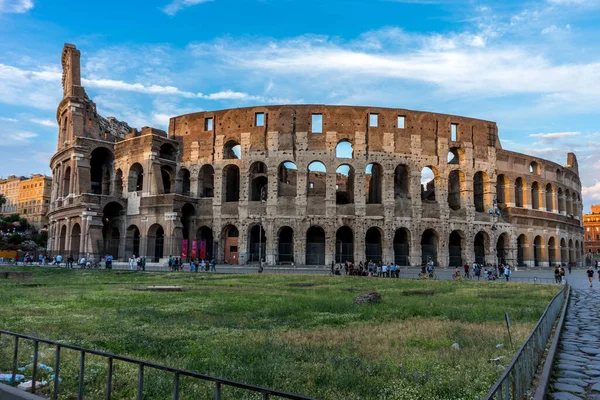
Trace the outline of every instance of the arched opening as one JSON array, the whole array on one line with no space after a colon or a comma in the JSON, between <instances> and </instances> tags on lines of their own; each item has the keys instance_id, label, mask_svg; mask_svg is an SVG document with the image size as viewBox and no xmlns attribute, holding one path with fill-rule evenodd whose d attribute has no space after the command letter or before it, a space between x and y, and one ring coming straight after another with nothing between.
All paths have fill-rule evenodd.
<instances>
[{"instance_id":1,"label":"arched opening","mask_svg":"<svg viewBox=\"0 0 600 400\"><path fill-rule=\"evenodd\" d=\"M138 256L140 255L140 237L141 237L139 229L136 225L132 225L127 228L126 237L125 256L127 257L135 255Z\"/></svg>"},{"instance_id":2,"label":"arched opening","mask_svg":"<svg viewBox=\"0 0 600 400\"><path fill-rule=\"evenodd\" d=\"M410 265L410 254L409 235L409 231L404 228L400 228L395 231L393 247L394 245L394 260L397 265L406 266Z\"/></svg>"},{"instance_id":3,"label":"arched opening","mask_svg":"<svg viewBox=\"0 0 600 400\"><path fill-rule=\"evenodd\" d=\"M351 166L346 164L342 164L337 168L336 173L336 204L341 205L354 203L354 171Z\"/></svg>"},{"instance_id":4,"label":"arched opening","mask_svg":"<svg viewBox=\"0 0 600 400\"><path fill-rule=\"evenodd\" d=\"M143 190L143 180L144 174L142 165L138 163L134 163L130 168L128 175L128 192L137 192Z\"/></svg>"},{"instance_id":5,"label":"arched opening","mask_svg":"<svg viewBox=\"0 0 600 400\"><path fill-rule=\"evenodd\" d=\"M339 158L353 158L353 152L354 152L352 144L347 140L342 140L337 144L336 149L336 157Z\"/></svg>"},{"instance_id":6,"label":"arched opening","mask_svg":"<svg viewBox=\"0 0 600 400\"><path fill-rule=\"evenodd\" d=\"M497 262L500 264L508 264L508 249L510 242L509 235L506 233L504 233L499 236L497 241L496 248Z\"/></svg>"},{"instance_id":7,"label":"arched opening","mask_svg":"<svg viewBox=\"0 0 600 400\"><path fill-rule=\"evenodd\" d=\"M451 210L459 210L461 207L461 191L465 184L465 178L464 173L458 170L454 170L450 172L448 180L448 204Z\"/></svg>"},{"instance_id":8,"label":"arched opening","mask_svg":"<svg viewBox=\"0 0 600 400\"><path fill-rule=\"evenodd\" d=\"M455 147L451 148L450 147L447 158L447 163L451 165L456 165L460 164L460 156L459 149Z\"/></svg>"},{"instance_id":9,"label":"arched opening","mask_svg":"<svg viewBox=\"0 0 600 400\"><path fill-rule=\"evenodd\" d=\"M486 251L488 240L488 236L485 232L479 231L476 235L474 239L474 248L475 262L479 264L486 265Z\"/></svg>"},{"instance_id":10,"label":"arched opening","mask_svg":"<svg viewBox=\"0 0 600 400\"><path fill-rule=\"evenodd\" d=\"M78 259L80 248L81 228L79 224L75 223L71 229L71 244L70 255L73 255L75 259Z\"/></svg>"},{"instance_id":11,"label":"arched opening","mask_svg":"<svg viewBox=\"0 0 600 400\"><path fill-rule=\"evenodd\" d=\"M565 191L566 207L566 211L567 215L571 215L573 214L572 205L572 198L569 190L568 189Z\"/></svg>"},{"instance_id":12,"label":"arched opening","mask_svg":"<svg viewBox=\"0 0 600 400\"><path fill-rule=\"evenodd\" d=\"M353 245L353 233L352 229L347 226L342 226L337 230L336 235L336 246L335 263L343 263L347 261L352 262L354 261L353 255L354 250Z\"/></svg>"},{"instance_id":13,"label":"arched opening","mask_svg":"<svg viewBox=\"0 0 600 400\"><path fill-rule=\"evenodd\" d=\"M255 162L250 166L249 173L249 191L250 189L249 197L250 201L259 201L264 202L267 200L268 192L268 180L267 169L266 165L262 162Z\"/></svg>"},{"instance_id":14,"label":"arched opening","mask_svg":"<svg viewBox=\"0 0 600 400\"><path fill-rule=\"evenodd\" d=\"M214 197L214 168L210 165L203 165L199 172L198 187L198 193L199 197L208 198Z\"/></svg>"},{"instance_id":15,"label":"arched opening","mask_svg":"<svg viewBox=\"0 0 600 400\"><path fill-rule=\"evenodd\" d=\"M181 168L177 175L177 188L176 192L185 196L190 196L191 190L190 192L191 186L191 176L189 170L185 168Z\"/></svg>"},{"instance_id":16,"label":"arched opening","mask_svg":"<svg viewBox=\"0 0 600 400\"><path fill-rule=\"evenodd\" d=\"M430 167L424 167L421 172L421 201L436 201L435 186L435 175L433 169Z\"/></svg>"},{"instance_id":17,"label":"arched opening","mask_svg":"<svg viewBox=\"0 0 600 400\"><path fill-rule=\"evenodd\" d=\"M449 266L453 267L457 267L462 266L462 242L463 236L462 232L457 231L453 231L450 235L449 240Z\"/></svg>"},{"instance_id":18,"label":"arched opening","mask_svg":"<svg viewBox=\"0 0 600 400\"><path fill-rule=\"evenodd\" d=\"M436 232L432 229L428 229L423 232L421 240L421 244L422 262L426 263L433 260L434 265L438 265L437 255L438 243L438 236Z\"/></svg>"},{"instance_id":19,"label":"arched opening","mask_svg":"<svg viewBox=\"0 0 600 400\"><path fill-rule=\"evenodd\" d=\"M71 168L67 166L63 179L63 192L62 197L66 197L69 195L70 191L70 186Z\"/></svg>"},{"instance_id":20,"label":"arched opening","mask_svg":"<svg viewBox=\"0 0 600 400\"><path fill-rule=\"evenodd\" d=\"M540 167L538 162L534 161L530 163L529 170L530 173L539 175L540 173Z\"/></svg>"},{"instance_id":21,"label":"arched opening","mask_svg":"<svg viewBox=\"0 0 600 400\"><path fill-rule=\"evenodd\" d=\"M515 206L518 207L523 207L524 202L523 201L523 189L524 187L522 177L521 179L520 177L516 179L515 184L515 189L514 187L515 193Z\"/></svg>"},{"instance_id":22,"label":"arched opening","mask_svg":"<svg viewBox=\"0 0 600 400\"><path fill-rule=\"evenodd\" d=\"M189 203L185 203L181 210L181 216L180 221L182 225L182 237L185 242L182 243L181 249L184 250L184 244L186 244L186 249L185 253L189 259L191 256L191 236L190 233L194 232L190 230L194 228L195 223L196 213L195 207Z\"/></svg>"},{"instance_id":23,"label":"arched opening","mask_svg":"<svg viewBox=\"0 0 600 400\"><path fill-rule=\"evenodd\" d=\"M551 212L555 211L554 210L554 192L552 184L548 183L546 186L545 191L546 191L545 195L546 205L546 211Z\"/></svg>"},{"instance_id":24,"label":"arched opening","mask_svg":"<svg viewBox=\"0 0 600 400\"><path fill-rule=\"evenodd\" d=\"M163 165L160 170L161 170L161 175L162 189L163 189L160 194L169 194L172 192L174 177L174 173L172 167Z\"/></svg>"},{"instance_id":25,"label":"arched opening","mask_svg":"<svg viewBox=\"0 0 600 400\"><path fill-rule=\"evenodd\" d=\"M528 241L527 237L523 234L518 237L517 242L517 264L520 266L525 266L528 256Z\"/></svg>"},{"instance_id":26,"label":"arched opening","mask_svg":"<svg viewBox=\"0 0 600 400\"><path fill-rule=\"evenodd\" d=\"M237 228L232 225L228 225L224 231L225 240L224 241L224 262L230 264L238 264L239 260L239 247L238 249L239 232Z\"/></svg>"},{"instance_id":27,"label":"arched opening","mask_svg":"<svg viewBox=\"0 0 600 400\"><path fill-rule=\"evenodd\" d=\"M307 196L312 197L326 197L326 168L323 163L318 161L314 161L308 165L307 188Z\"/></svg>"},{"instance_id":28,"label":"arched opening","mask_svg":"<svg viewBox=\"0 0 600 400\"><path fill-rule=\"evenodd\" d=\"M380 164L372 163L368 164L365 170L365 182L366 204L380 204L382 200L382 184L383 170Z\"/></svg>"},{"instance_id":29,"label":"arched opening","mask_svg":"<svg viewBox=\"0 0 600 400\"><path fill-rule=\"evenodd\" d=\"M114 191L113 195L116 197L122 197L123 189L123 173L121 169L117 169L115 173L114 186Z\"/></svg>"},{"instance_id":30,"label":"arched opening","mask_svg":"<svg viewBox=\"0 0 600 400\"><path fill-rule=\"evenodd\" d=\"M496 195L497 203L500 205L506 204L509 198L509 193L508 195L507 191L509 187L509 182L505 175L501 174L497 176L496 189Z\"/></svg>"},{"instance_id":31,"label":"arched opening","mask_svg":"<svg viewBox=\"0 0 600 400\"><path fill-rule=\"evenodd\" d=\"M569 264L573 264L575 261L574 248L573 241L571 238L568 243L569 245Z\"/></svg>"},{"instance_id":32,"label":"arched opening","mask_svg":"<svg viewBox=\"0 0 600 400\"><path fill-rule=\"evenodd\" d=\"M247 263L251 263L255 262L258 263L262 259L264 262L266 250L266 240L267 240L264 228L260 225L253 225L249 232L249 247Z\"/></svg>"},{"instance_id":33,"label":"arched opening","mask_svg":"<svg viewBox=\"0 0 600 400\"><path fill-rule=\"evenodd\" d=\"M280 163L278 170L278 197L295 197L297 194L297 182L298 170L296 164L289 161Z\"/></svg>"},{"instance_id":34,"label":"arched opening","mask_svg":"<svg viewBox=\"0 0 600 400\"><path fill-rule=\"evenodd\" d=\"M199 259L211 260L214 258L213 251L213 234L212 229L206 226L201 226L196 232L196 240L197 240L195 256ZM192 257L194 257L194 250L192 247Z\"/></svg>"},{"instance_id":35,"label":"arched opening","mask_svg":"<svg viewBox=\"0 0 600 400\"><path fill-rule=\"evenodd\" d=\"M399 164L395 169L394 176L394 195L395 199L404 198L409 198L410 182L409 171L407 166L403 164Z\"/></svg>"},{"instance_id":36,"label":"arched opening","mask_svg":"<svg viewBox=\"0 0 600 400\"><path fill-rule=\"evenodd\" d=\"M560 188L559 187L557 192L558 202L558 212L561 213L565 213L566 211L565 200L562 189ZM565 262L567 261L562 261Z\"/></svg>"},{"instance_id":37,"label":"arched opening","mask_svg":"<svg viewBox=\"0 0 600 400\"><path fill-rule=\"evenodd\" d=\"M551 237L548 241L548 256L549 266L552 267L556 265L557 263L557 252L556 241L554 237Z\"/></svg>"},{"instance_id":38,"label":"arched opening","mask_svg":"<svg viewBox=\"0 0 600 400\"><path fill-rule=\"evenodd\" d=\"M60 232L59 239L59 251L62 253L64 253L66 249L66 243L67 229L66 225L63 225Z\"/></svg>"},{"instance_id":39,"label":"arched opening","mask_svg":"<svg viewBox=\"0 0 600 400\"><path fill-rule=\"evenodd\" d=\"M103 255L112 255L116 261L119 257L120 227L122 223L122 218L124 214L124 209L119 203L111 202L104 207L102 221L103 219L103 230L102 228L103 242L102 247Z\"/></svg>"},{"instance_id":40,"label":"arched opening","mask_svg":"<svg viewBox=\"0 0 600 400\"><path fill-rule=\"evenodd\" d=\"M68 126L68 118L66 115L63 120L63 122L61 126L61 133L59 139L59 145L61 145L66 141L68 140L67 134Z\"/></svg>"},{"instance_id":41,"label":"arched opening","mask_svg":"<svg viewBox=\"0 0 600 400\"><path fill-rule=\"evenodd\" d=\"M176 161L177 159L177 152L176 148L171 144L169 143L165 143L161 145L159 152L159 158L160 158L171 161Z\"/></svg>"},{"instance_id":42,"label":"arched opening","mask_svg":"<svg viewBox=\"0 0 600 400\"><path fill-rule=\"evenodd\" d=\"M325 265L325 233L322 227L316 226L312 226L307 230L306 239L306 252L305 257L307 265Z\"/></svg>"},{"instance_id":43,"label":"arched opening","mask_svg":"<svg viewBox=\"0 0 600 400\"><path fill-rule=\"evenodd\" d=\"M241 159L241 147L239 143L233 140L227 141L223 148L223 159Z\"/></svg>"},{"instance_id":44,"label":"arched opening","mask_svg":"<svg viewBox=\"0 0 600 400\"><path fill-rule=\"evenodd\" d=\"M531 203L532 209L539 210L540 200L540 190L538 182L533 182L531 186Z\"/></svg>"},{"instance_id":45,"label":"arched opening","mask_svg":"<svg viewBox=\"0 0 600 400\"><path fill-rule=\"evenodd\" d=\"M292 228L288 226L285 226L280 229L278 237L278 263L290 263L294 262L294 233Z\"/></svg>"},{"instance_id":46,"label":"arched opening","mask_svg":"<svg viewBox=\"0 0 600 400\"><path fill-rule=\"evenodd\" d=\"M223 170L223 181L222 185L223 199L224 202L235 202L239 201L240 179L240 175L239 168L235 165L227 165Z\"/></svg>"},{"instance_id":47,"label":"arched opening","mask_svg":"<svg viewBox=\"0 0 600 400\"><path fill-rule=\"evenodd\" d=\"M533 248L534 254L534 266L540 266L542 261L542 250L543 252L542 245L542 239L539 235L534 238L534 244Z\"/></svg>"},{"instance_id":48,"label":"arched opening","mask_svg":"<svg viewBox=\"0 0 600 400\"><path fill-rule=\"evenodd\" d=\"M382 237L380 229L375 227L372 227L367 230L366 234L365 243L365 256L367 261L372 261L377 263L382 261Z\"/></svg>"},{"instance_id":49,"label":"arched opening","mask_svg":"<svg viewBox=\"0 0 600 400\"><path fill-rule=\"evenodd\" d=\"M164 257L164 231L163 227L159 224L154 224L148 229L147 244L147 254L152 255L153 262L159 262L160 259Z\"/></svg>"},{"instance_id":50,"label":"arched opening","mask_svg":"<svg viewBox=\"0 0 600 400\"><path fill-rule=\"evenodd\" d=\"M490 190L489 188L490 184L489 179L486 173L479 170L474 176L473 185L474 183L474 204L476 212L486 212L486 210L491 208Z\"/></svg>"},{"instance_id":51,"label":"arched opening","mask_svg":"<svg viewBox=\"0 0 600 400\"><path fill-rule=\"evenodd\" d=\"M111 177L113 172L114 158L112 152L105 148L101 147L92 150L90 164L90 176L91 188L90 186L91 193L101 195L110 195L110 189Z\"/></svg>"},{"instance_id":52,"label":"arched opening","mask_svg":"<svg viewBox=\"0 0 600 400\"><path fill-rule=\"evenodd\" d=\"M567 263L569 260L568 252L568 248L566 242L564 238L563 237L560 241L560 251L561 263Z\"/></svg>"}]
</instances>

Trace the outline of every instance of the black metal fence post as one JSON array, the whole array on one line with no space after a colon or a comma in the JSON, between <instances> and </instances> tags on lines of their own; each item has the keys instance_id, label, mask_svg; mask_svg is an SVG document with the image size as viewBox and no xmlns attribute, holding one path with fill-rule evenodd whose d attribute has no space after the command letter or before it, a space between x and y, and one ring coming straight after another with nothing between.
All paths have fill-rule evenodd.
<instances>
[{"instance_id":1,"label":"black metal fence post","mask_svg":"<svg viewBox=\"0 0 600 400\"><path fill-rule=\"evenodd\" d=\"M60 358L60 354L61 346L57 346L56 348L55 355L55 365L54 378L53 399L56 400L58 399L58 392L59 378Z\"/></svg>"}]
</instances>

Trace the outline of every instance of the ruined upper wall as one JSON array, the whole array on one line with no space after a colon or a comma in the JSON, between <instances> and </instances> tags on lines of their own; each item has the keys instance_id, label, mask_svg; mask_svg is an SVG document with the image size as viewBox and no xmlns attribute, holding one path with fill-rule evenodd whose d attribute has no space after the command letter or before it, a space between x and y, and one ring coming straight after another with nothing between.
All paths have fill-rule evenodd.
<instances>
[{"instance_id":1,"label":"ruined upper wall","mask_svg":"<svg viewBox=\"0 0 600 400\"><path fill-rule=\"evenodd\" d=\"M436 155L438 139L445 138L451 143L451 124L457 124L458 128L457 142L473 144L475 158L486 158L488 146L501 149L495 122L450 115L391 108L317 105L283 105L253 107L194 113L171 118L169 128L169 135L183 137L185 142L190 140L198 143L200 153L212 152L214 136L223 136L223 144L229 140L239 140L242 133L250 135L250 151L266 149L267 139L267 132L278 132L279 151L294 147L294 136L298 133L308 133L308 150L327 149L326 132L335 132L338 140L346 139L352 142L358 137L366 142L369 152L384 152L384 134L394 134L395 153L410 153L411 136L419 135L423 155ZM322 134L312 133L312 114L322 114ZM256 113L264 113L264 126L255 126ZM378 114L378 126L369 126L369 114ZM212 118L212 130L206 130L206 118ZM404 128L398 127L398 116L404 116Z\"/></svg>"}]
</instances>

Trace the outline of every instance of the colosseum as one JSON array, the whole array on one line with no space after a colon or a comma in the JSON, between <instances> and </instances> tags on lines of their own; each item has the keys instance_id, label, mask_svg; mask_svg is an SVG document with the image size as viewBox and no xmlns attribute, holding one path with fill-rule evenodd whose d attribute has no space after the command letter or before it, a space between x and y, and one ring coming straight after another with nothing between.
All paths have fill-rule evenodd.
<instances>
[{"instance_id":1,"label":"colosseum","mask_svg":"<svg viewBox=\"0 0 600 400\"><path fill-rule=\"evenodd\" d=\"M80 53L73 45L65 44L62 55L64 96L56 112L59 128L57 153L51 159L53 182L49 251L62 254L110 254L121 260L136 254L158 263L170 255L216 259L218 263L249 264L262 259L265 264L328 265L333 262L374 260L416 266L429 259L443 266L479 262L534 266L581 262L583 255L581 186L576 155L568 153L565 166L539 158L502 149L495 122L394 108L314 105L263 106L187 114L171 118L167 132L148 127L137 130L113 118L100 117L80 82Z\"/></svg>"}]
</instances>

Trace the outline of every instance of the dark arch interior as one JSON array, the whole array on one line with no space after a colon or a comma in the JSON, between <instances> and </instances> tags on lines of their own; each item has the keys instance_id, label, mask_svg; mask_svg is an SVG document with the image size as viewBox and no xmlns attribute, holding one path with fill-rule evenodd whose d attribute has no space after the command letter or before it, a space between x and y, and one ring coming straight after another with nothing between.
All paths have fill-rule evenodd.
<instances>
[{"instance_id":1,"label":"dark arch interior","mask_svg":"<svg viewBox=\"0 0 600 400\"><path fill-rule=\"evenodd\" d=\"M137 226L131 225L127 230L126 237L125 256L128 257L133 255L140 256L140 232Z\"/></svg>"},{"instance_id":2,"label":"dark arch interior","mask_svg":"<svg viewBox=\"0 0 600 400\"><path fill-rule=\"evenodd\" d=\"M400 229L396 230L394 237L394 249L395 263L399 265L406 266L410 265L409 252L410 247L409 244L408 233L406 229Z\"/></svg>"},{"instance_id":3,"label":"dark arch interior","mask_svg":"<svg viewBox=\"0 0 600 400\"><path fill-rule=\"evenodd\" d=\"M225 167L223 174L224 178L224 192L225 202L235 202L239 201L240 178L240 174L238 166L233 165L229 165Z\"/></svg>"},{"instance_id":4,"label":"dark arch interior","mask_svg":"<svg viewBox=\"0 0 600 400\"><path fill-rule=\"evenodd\" d=\"M214 168L210 165L204 165L201 169L199 175L199 188L198 193L200 197L205 197L209 198L214 197Z\"/></svg>"},{"instance_id":5,"label":"dark arch interior","mask_svg":"<svg viewBox=\"0 0 600 400\"><path fill-rule=\"evenodd\" d=\"M485 264L485 237L483 233L480 232L475 236L474 241L475 262L479 264Z\"/></svg>"},{"instance_id":6,"label":"dark arch interior","mask_svg":"<svg viewBox=\"0 0 600 400\"><path fill-rule=\"evenodd\" d=\"M325 233L322 227L314 226L309 228L306 235L306 257L305 255L307 265L325 265Z\"/></svg>"},{"instance_id":7,"label":"dark arch interior","mask_svg":"<svg viewBox=\"0 0 600 400\"><path fill-rule=\"evenodd\" d=\"M109 195L110 193L111 174L113 170L114 158L113 154L105 148L96 148L91 154L90 169L90 174L91 186L90 190L92 194Z\"/></svg>"},{"instance_id":8,"label":"dark arch interior","mask_svg":"<svg viewBox=\"0 0 600 400\"><path fill-rule=\"evenodd\" d=\"M433 230L429 229L423 233L421 240L422 260L423 264L431 261L436 265L438 264L437 259L437 235Z\"/></svg>"},{"instance_id":9,"label":"dark arch interior","mask_svg":"<svg viewBox=\"0 0 600 400\"><path fill-rule=\"evenodd\" d=\"M172 161L176 161L177 157L177 151L173 145L169 143L164 143L166 144L161 145L159 153L160 158Z\"/></svg>"},{"instance_id":10,"label":"dark arch interior","mask_svg":"<svg viewBox=\"0 0 600 400\"><path fill-rule=\"evenodd\" d=\"M103 243L101 247L103 250L104 255L112 255L115 259L119 259L119 246L120 236L119 227L121 222L121 218L124 213L123 207L119 203L111 202L106 205L103 210L103 230L102 228Z\"/></svg>"},{"instance_id":11,"label":"dark arch interior","mask_svg":"<svg viewBox=\"0 0 600 400\"><path fill-rule=\"evenodd\" d=\"M456 267L462 265L462 238L459 232L454 231L450 234L449 241L449 266Z\"/></svg>"},{"instance_id":12,"label":"dark arch interior","mask_svg":"<svg viewBox=\"0 0 600 400\"><path fill-rule=\"evenodd\" d=\"M290 263L294 261L293 230L291 227L286 226L281 229L279 233L278 250L278 259L279 263Z\"/></svg>"},{"instance_id":13,"label":"dark arch interior","mask_svg":"<svg viewBox=\"0 0 600 400\"><path fill-rule=\"evenodd\" d=\"M352 262L354 261L353 234L352 230L346 226L342 226L337 230L336 235L336 252L335 263L343 263L347 261Z\"/></svg>"},{"instance_id":14,"label":"dark arch interior","mask_svg":"<svg viewBox=\"0 0 600 400\"><path fill-rule=\"evenodd\" d=\"M367 231L365 241L366 259L367 261L380 262L382 261L382 254L381 233L379 229L372 227Z\"/></svg>"},{"instance_id":15,"label":"dark arch interior","mask_svg":"<svg viewBox=\"0 0 600 400\"><path fill-rule=\"evenodd\" d=\"M262 257L263 263L265 258L266 250L266 240L267 240L264 228L260 225L254 225L250 231L249 251L248 256L248 262L259 262Z\"/></svg>"},{"instance_id":16,"label":"dark arch interior","mask_svg":"<svg viewBox=\"0 0 600 400\"><path fill-rule=\"evenodd\" d=\"M197 258L201 259L213 260L213 232L209 227L203 226L198 229L196 233L196 237L198 241L197 246Z\"/></svg>"}]
</instances>

